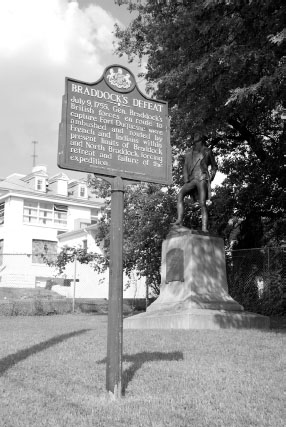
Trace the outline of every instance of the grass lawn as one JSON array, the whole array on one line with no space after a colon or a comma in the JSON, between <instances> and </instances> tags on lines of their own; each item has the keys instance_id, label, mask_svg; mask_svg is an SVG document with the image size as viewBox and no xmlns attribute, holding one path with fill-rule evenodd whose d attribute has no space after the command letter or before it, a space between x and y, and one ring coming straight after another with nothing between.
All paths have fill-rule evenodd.
<instances>
[{"instance_id":1,"label":"grass lawn","mask_svg":"<svg viewBox=\"0 0 286 427\"><path fill-rule=\"evenodd\" d=\"M124 332L124 347L123 382L125 397L112 403L105 395L105 368L107 325L107 316L71 315L36 317L0 317L0 415L0 426L11 427L56 426L83 427L95 426L174 427L230 426L245 427L258 426L284 427L286 418L285 405L285 348L286 334L281 331L228 330L214 331L143 331L129 330Z\"/></svg>"}]
</instances>

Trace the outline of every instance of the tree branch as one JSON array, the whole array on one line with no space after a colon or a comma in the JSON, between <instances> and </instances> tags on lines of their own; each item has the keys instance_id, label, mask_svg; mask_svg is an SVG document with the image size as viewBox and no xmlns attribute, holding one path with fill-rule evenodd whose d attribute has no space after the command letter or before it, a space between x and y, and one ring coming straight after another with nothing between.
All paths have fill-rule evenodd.
<instances>
[{"instance_id":1,"label":"tree branch","mask_svg":"<svg viewBox=\"0 0 286 427\"><path fill-rule=\"evenodd\" d=\"M253 133L248 130L238 119L237 119L232 118L228 120L228 122L234 129L240 133L242 137L246 140L253 151L256 155L261 161L261 162L265 162L267 155L265 151L263 150L262 146Z\"/></svg>"}]
</instances>

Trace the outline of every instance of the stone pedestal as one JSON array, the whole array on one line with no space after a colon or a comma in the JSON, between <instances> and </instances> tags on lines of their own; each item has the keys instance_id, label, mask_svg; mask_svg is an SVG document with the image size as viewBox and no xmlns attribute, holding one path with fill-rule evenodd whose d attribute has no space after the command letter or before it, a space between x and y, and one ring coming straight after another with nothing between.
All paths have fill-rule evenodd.
<instances>
[{"instance_id":1,"label":"stone pedestal","mask_svg":"<svg viewBox=\"0 0 286 427\"><path fill-rule=\"evenodd\" d=\"M201 232L194 231L184 227L175 227L168 235L162 246L161 282L160 295L155 302L148 307L147 312L124 319L124 328L137 329L209 329L232 328L269 328L269 318L252 313L245 312L242 306L229 296L227 283L224 244L223 239Z\"/></svg>"}]
</instances>

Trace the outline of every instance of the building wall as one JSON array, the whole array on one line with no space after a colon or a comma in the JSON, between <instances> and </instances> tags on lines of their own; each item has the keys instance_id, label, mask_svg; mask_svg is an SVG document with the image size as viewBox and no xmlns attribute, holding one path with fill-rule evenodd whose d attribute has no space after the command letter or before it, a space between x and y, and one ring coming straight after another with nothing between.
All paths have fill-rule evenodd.
<instances>
[{"instance_id":1,"label":"building wall","mask_svg":"<svg viewBox=\"0 0 286 427\"><path fill-rule=\"evenodd\" d=\"M32 262L32 256L29 254L22 254L20 255L14 254L3 255L3 262L0 268L0 286L7 287L23 288L24 287L35 288L38 283L39 286L39 278L47 278L54 277L55 273L55 269L49 267L45 264L36 264Z\"/></svg>"},{"instance_id":2,"label":"building wall","mask_svg":"<svg viewBox=\"0 0 286 427\"><path fill-rule=\"evenodd\" d=\"M87 232L83 229L77 233L73 235L69 236L65 236L63 235L59 236L59 248L60 248L64 246L79 247L77 248L83 247L83 241L87 239L87 248L89 252L93 252L101 254L102 252L98 246L95 242L95 240L91 232Z\"/></svg>"},{"instance_id":3,"label":"building wall","mask_svg":"<svg viewBox=\"0 0 286 427\"><path fill-rule=\"evenodd\" d=\"M5 203L5 213L4 224L0 226L0 238L4 240L2 263L0 267L0 286L15 287L35 287L36 276L51 276L55 271L45 264L32 263L32 239L50 240L57 242L57 228L47 228L35 225L23 224L23 210L24 200L17 197L10 197Z\"/></svg>"},{"instance_id":4,"label":"building wall","mask_svg":"<svg viewBox=\"0 0 286 427\"><path fill-rule=\"evenodd\" d=\"M54 277L55 271L43 263L34 263L32 257L32 243L33 239L58 242L57 237L59 228L55 226L46 226L31 224L27 224L23 222L23 217L24 199L18 197L10 196L5 202L5 211L4 224L0 226L0 239L4 240L2 262L0 266L0 286L15 287L35 287L38 277ZM67 230L73 230L75 221L78 216L90 220L90 209L86 207L69 207L67 222Z\"/></svg>"},{"instance_id":5,"label":"building wall","mask_svg":"<svg viewBox=\"0 0 286 427\"><path fill-rule=\"evenodd\" d=\"M79 280L76 284L75 295L76 298L93 298L108 299L109 291L109 269L100 274L93 270L92 265L80 264L77 260L75 268L74 263L68 264L65 271L66 278L73 279L75 278ZM123 298L145 298L146 295L145 278L138 279L134 273L131 281L125 274L123 278ZM73 281L70 287L54 286L53 290L67 297L73 297Z\"/></svg>"},{"instance_id":6,"label":"building wall","mask_svg":"<svg viewBox=\"0 0 286 427\"><path fill-rule=\"evenodd\" d=\"M59 228L55 226L47 226L23 223L24 198L10 196L5 203L5 215L4 224L0 226L0 239L4 239L2 263L0 261L0 286L13 287L28 287L45 286L46 279L57 276L56 270L43 263L33 262L32 252L33 248L32 243L33 239L57 242ZM77 261L76 266L72 264L67 265L65 273L61 276L71 279L75 277L80 281L76 283L75 295L78 298L108 298L109 278L109 271L99 274L89 265L81 264ZM58 247L66 245L77 247L83 247L83 240L87 240L87 246L89 251L101 253L100 249L96 244L91 231L87 232L83 229L77 233L59 237ZM90 223L91 217L91 207L68 206L67 226L66 231L73 231L75 227L79 225L79 218ZM124 298L145 298L145 280L136 278L135 272L131 280L124 275L124 289L123 294ZM67 287L57 285L52 288L60 294L69 297L73 296L73 286ZM64 200L58 204L65 204Z\"/></svg>"},{"instance_id":7,"label":"building wall","mask_svg":"<svg viewBox=\"0 0 286 427\"><path fill-rule=\"evenodd\" d=\"M99 273L94 270L93 265L81 264L77 261L75 267L74 263L67 265L65 273L68 278L75 278L80 280L76 284L76 291L75 293L77 298L104 298L108 299L109 289L109 268L103 273ZM101 250L95 242L92 231L86 232L83 230L72 236L60 236L59 246L83 247L83 240L87 239L87 245L88 251L102 254ZM146 293L145 280L144 278L138 279L134 271L130 280L125 274L123 277L123 298L145 298ZM69 288L60 287L54 288L58 292L66 296L72 296L73 292L73 285Z\"/></svg>"},{"instance_id":8,"label":"building wall","mask_svg":"<svg viewBox=\"0 0 286 427\"><path fill-rule=\"evenodd\" d=\"M85 219L90 223L91 221L91 209L86 207L78 206L69 206L68 217L67 230L74 230L75 226L75 222L78 218Z\"/></svg>"},{"instance_id":9,"label":"building wall","mask_svg":"<svg viewBox=\"0 0 286 427\"><path fill-rule=\"evenodd\" d=\"M27 251L26 243L26 239L22 236L23 216L23 200L19 199L15 197L9 197L5 202L5 209L4 224L0 228L0 235L4 240L4 244L3 253L19 253Z\"/></svg>"},{"instance_id":10,"label":"building wall","mask_svg":"<svg viewBox=\"0 0 286 427\"><path fill-rule=\"evenodd\" d=\"M58 228L54 227L48 227L32 224L25 224L23 221L23 212L24 200L16 197L10 197L8 201L5 204L5 219L4 223L0 228L3 228L0 231L1 235L4 240L4 253L32 253L32 239L52 240L57 241L57 234Z\"/></svg>"}]
</instances>

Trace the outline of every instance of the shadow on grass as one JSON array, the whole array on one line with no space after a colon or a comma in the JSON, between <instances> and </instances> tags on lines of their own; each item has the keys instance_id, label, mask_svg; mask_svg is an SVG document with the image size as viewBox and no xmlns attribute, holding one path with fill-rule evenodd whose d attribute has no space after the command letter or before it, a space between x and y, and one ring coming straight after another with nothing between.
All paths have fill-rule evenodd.
<instances>
[{"instance_id":1,"label":"shadow on grass","mask_svg":"<svg viewBox=\"0 0 286 427\"><path fill-rule=\"evenodd\" d=\"M45 350L66 340L75 336L80 335L90 330L89 328L80 330L56 336L48 340L32 346L28 348L24 349L0 359L0 376L2 375L9 369L18 363L22 361L35 354Z\"/></svg>"},{"instance_id":2,"label":"shadow on grass","mask_svg":"<svg viewBox=\"0 0 286 427\"><path fill-rule=\"evenodd\" d=\"M128 385L131 381L137 371L141 368L143 364L147 362L166 361L176 361L183 360L183 352L175 352L166 353L160 352L143 352L132 355L123 355L123 362L133 363L129 368L123 371L122 380L122 394L124 395Z\"/></svg>"},{"instance_id":3,"label":"shadow on grass","mask_svg":"<svg viewBox=\"0 0 286 427\"><path fill-rule=\"evenodd\" d=\"M131 363L130 367L123 371L122 378L122 395L124 396L128 385L132 380L136 372L142 367L144 363L150 362L165 361L176 361L183 360L183 353L177 351L175 352L164 353L162 352L143 352L132 355L123 355L123 362ZM107 363L107 359L105 357L103 360L96 362L100 364L103 363Z\"/></svg>"}]
</instances>

